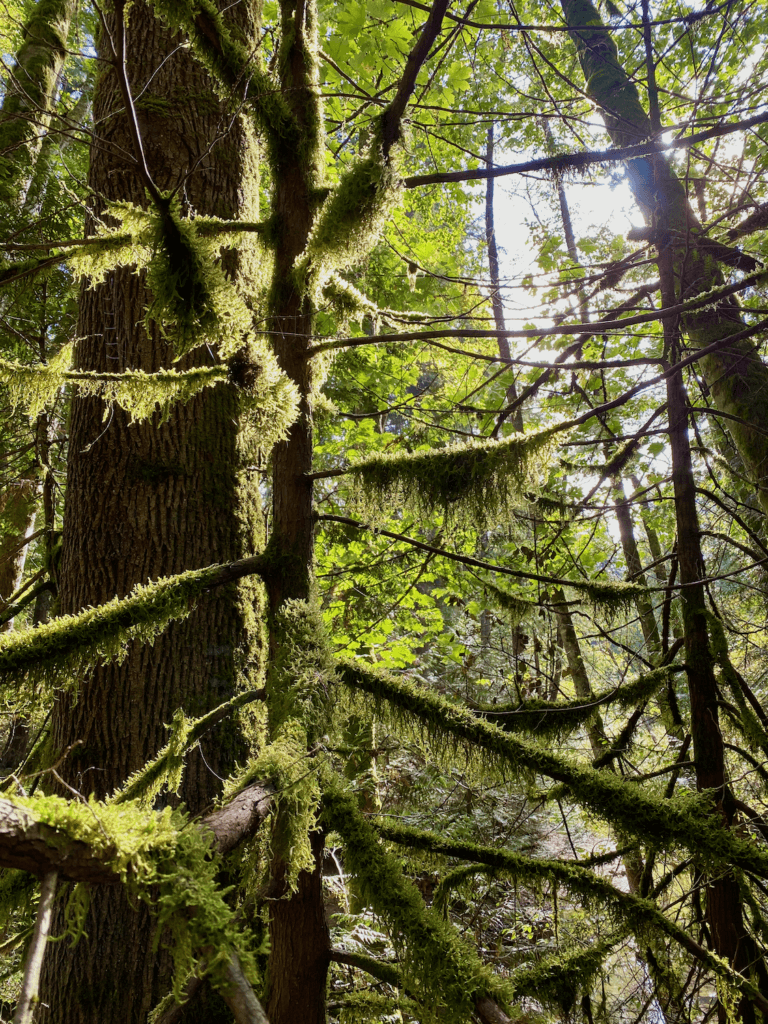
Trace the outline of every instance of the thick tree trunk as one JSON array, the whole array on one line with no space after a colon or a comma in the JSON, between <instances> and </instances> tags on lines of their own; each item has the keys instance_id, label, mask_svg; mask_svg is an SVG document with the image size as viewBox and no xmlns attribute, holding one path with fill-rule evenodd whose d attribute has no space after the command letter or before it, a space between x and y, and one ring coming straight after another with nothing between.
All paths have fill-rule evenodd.
<instances>
[{"instance_id":1,"label":"thick tree trunk","mask_svg":"<svg viewBox=\"0 0 768 1024\"><path fill-rule=\"evenodd\" d=\"M61 587L62 612L72 612L128 593L136 583L251 554L257 542L258 491L242 480L238 454L238 399L233 389L219 386L174 409L168 423L131 425L119 408L105 416L100 399L75 399L72 409ZM79 742L59 770L80 792L104 797L147 761L167 740L166 726L177 707L196 717L229 698L259 663L258 594L254 584L217 588L203 598L187 620L173 625L151 646L131 645L125 662L101 667L79 683L79 694L62 693L54 708L53 745L60 752ZM189 172L181 193L187 209L227 218L254 214L243 206L243 178L249 160L248 141L240 123L215 103L207 75L141 1L131 6L126 38L127 67L149 172L160 190L172 188ZM86 925L87 936L72 950L67 943L55 944L47 961L43 989L46 1021L85 1024L108 1021L143 1024L148 1010L167 990L167 962L151 950L151 924L144 909L131 908L122 892L96 890ZM173 352L156 328L147 333L141 322L150 298L142 277L120 267L95 289L82 291L76 360L80 368L112 372L134 367L150 371L172 364ZM145 205L145 191L130 156L133 146L115 69L108 66L97 86L90 184L96 196ZM220 780L246 752L238 724L226 720L189 757L180 797L193 813L201 812L219 792ZM181 364L209 363L214 356L207 348L193 353ZM99 47L103 59L112 57L104 37ZM112 37L117 29L113 10L109 12ZM248 28L241 4L241 27Z\"/></svg>"},{"instance_id":2,"label":"thick tree trunk","mask_svg":"<svg viewBox=\"0 0 768 1024\"><path fill-rule=\"evenodd\" d=\"M739 262L738 252L717 246L707 239L687 200L684 187L665 158L629 160L627 170L633 194L647 222L652 226L657 204L665 210L667 232L674 248L679 299L690 298L720 286L724 282L718 259ZM701 360L701 367L716 408L739 419L728 421L728 429L755 484L764 513L768 513L768 404L764 398L768 385L768 372L749 339L732 342ZM643 142L653 135L651 120L642 105L635 85L619 62L617 49L591 0L561 0L562 9L576 46L589 97L598 105L613 143L619 147ZM694 348L702 348L736 334L745 327L736 299L729 299L684 316L682 327ZM745 267L749 259L741 257Z\"/></svg>"}]
</instances>

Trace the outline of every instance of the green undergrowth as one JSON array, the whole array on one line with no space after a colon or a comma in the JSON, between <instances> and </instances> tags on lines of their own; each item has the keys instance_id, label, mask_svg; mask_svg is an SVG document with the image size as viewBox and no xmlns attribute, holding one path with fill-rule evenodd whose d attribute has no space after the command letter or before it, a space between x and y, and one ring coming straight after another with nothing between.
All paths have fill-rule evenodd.
<instances>
[{"instance_id":1,"label":"green undergrowth","mask_svg":"<svg viewBox=\"0 0 768 1024\"><path fill-rule=\"evenodd\" d=\"M215 579L220 570L219 566L209 566L135 587L129 596L121 599L115 598L95 608L89 608L75 615L62 616L42 625L0 634L0 682L18 687L24 682L38 682L75 687L83 674L99 662L124 659L129 641L152 643L172 621L182 619L193 611L195 601Z\"/></svg>"},{"instance_id":2,"label":"green undergrowth","mask_svg":"<svg viewBox=\"0 0 768 1024\"><path fill-rule=\"evenodd\" d=\"M437 509L448 519L469 513L480 527L497 522L500 515L508 513L526 492L534 488L546 465L546 456L552 445L555 429L550 428L530 434L518 434L501 441L479 440L430 451L398 455L382 454L369 458L350 467L355 483L357 499L366 512L378 517L375 510L383 507L404 507L425 518Z\"/></svg>"},{"instance_id":3,"label":"green undergrowth","mask_svg":"<svg viewBox=\"0 0 768 1024\"><path fill-rule=\"evenodd\" d=\"M734 864L768 878L768 855L753 842L719 825L711 795L682 792L668 800L660 787L644 784L642 789L612 773L597 771L567 756L553 753L551 747L514 737L468 710L408 681L357 663L339 660L338 674L345 687L374 698L377 713L396 728L425 733L437 750L441 747L454 758L460 749L468 759L479 758L492 767L530 779L540 775L564 785L574 800L587 810L620 828L627 834L663 846L679 846L690 850L702 863L715 865Z\"/></svg>"},{"instance_id":4,"label":"green undergrowth","mask_svg":"<svg viewBox=\"0 0 768 1024\"><path fill-rule=\"evenodd\" d=\"M359 811L355 797L344 791L338 783L327 785L323 794L321 823L339 833L344 845L345 866L355 877L361 896L388 925L398 957L405 988L421 1002L424 1021L466 1022L471 1021L476 998L487 996L508 1007L510 1003L510 986L485 966L477 955L435 911L426 907L418 891L405 877L398 860L381 846L374 830Z\"/></svg>"}]
</instances>

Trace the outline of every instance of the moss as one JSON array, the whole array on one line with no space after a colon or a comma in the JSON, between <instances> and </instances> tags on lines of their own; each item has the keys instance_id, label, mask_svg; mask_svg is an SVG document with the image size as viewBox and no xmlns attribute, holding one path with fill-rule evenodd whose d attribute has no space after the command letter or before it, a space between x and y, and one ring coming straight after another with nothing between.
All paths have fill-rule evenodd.
<instances>
[{"instance_id":1,"label":"moss","mask_svg":"<svg viewBox=\"0 0 768 1024\"><path fill-rule=\"evenodd\" d=\"M596 771L568 757L552 753L551 749L514 737L458 706L410 682L353 662L339 661L339 675L344 685L375 697L379 714L394 716L401 727L413 728L414 719L434 740L455 748L461 746L467 751L478 750L489 761L523 775L542 775L566 786L574 798L587 810L643 841L686 848L703 861L719 865L732 863L768 878L768 855L755 844L722 827L713 813L714 805L710 795L682 793L668 800L648 785L641 789L611 773Z\"/></svg>"},{"instance_id":2,"label":"moss","mask_svg":"<svg viewBox=\"0 0 768 1024\"><path fill-rule=\"evenodd\" d=\"M437 509L450 518L468 511L480 525L497 521L499 515L508 512L515 501L534 486L538 470L551 446L554 432L552 428L529 434L519 434L502 441L481 440L434 450L403 455L378 455L353 465L349 471L357 480L358 491L367 511L371 506L380 507L382 498L386 498L389 506L404 506L425 517Z\"/></svg>"},{"instance_id":3,"label":"moss","mask_svg":"<svg viewBox=\"0 0 768 1024\"><path fill-rule=\"evenodd\" d=\"M157 795L165 789L171 792L179 793L184 763L184 756L212 726L245 705L263 697L262 690L252 690L242 693L196 720L187 719L182 709L177 709L170 727L171 733L169 741L156 758L128 778L122 787L112 796L111 803L118 804L130 801L136 801L145 806L153 803Z\"/></svg>"},{"instance_id":4,"label":"moss","mask_svg":"<svg viewBox=\"0 0 768 1024\"><path fill-rule=\"evenodd\" d=\"M407 881L397 860L381 847L371 826L359 811L354 796L344 791L337 781L327 786L323 795L321 821L325 826L338 832L343 840L345 865L356 877L362 896L391 929L392 939L401 961L401 969L405 986L420 1000L424 1020L449 1022L470 1021L476 998L487 996L505 1005L509 1004L510 988L483 964L474 950L461 941L455 931L432 910L428 909L414 886Z\"/></svg>"},{"instance_id":5,"label":"moss","mask_svg":"<svg viewBox=\"0 0 768 1024\"><path fill-rule=\"evenodd\" d=\"M552 702L536 698L527 699L511 705L496 705L477 708L479 713L508 732L520 732L536 734L540 737L564 738L597 714L599 708L609 705L624 708L646 701L668 683L674 673L683 670L664 667L641 676L633 682L595 695L590 699L577 698L571 701Z\"/></svg>"},{"instance_id":6,"label":"moss","mask_svg":"<svg viewBox=\"0 0 768 1024\"><path fill-rule=\"evenodd\" d=\"M136 803L108 804L93 800L77 802L55 796L15 797L14 803L29 810L35 819L65 833L69 838L83 842L118 874L131 893L149 905L158 922L156 941L163 935L170 936L174 967L174 995L181 1002L183 982L193 970L203 970L215 984L225 981L222 969L234 952L251 974L255 969L249 947L236 925L235 914L224 899L227 893L218 883L221 861L212 849L211 831L191 827L187 815L169 808L153 813ZM69 905L71 934L81 931L87 900L84 888L80 887Z\"/></svg>"},{"instance_id":7,"label":"moss","mask_svg":"<svg viewBox=\"0 0 768 1024\"><path fill-rule=\"evenodd\" d=\"M446 840L444 836L396 823L391 819L373 821L373 827L383 838L401 845L471 862L466 871L477 870L483 865L539 889L547 882L561 887L583 906L602 909L608 912L621 933L628 929L642 940L650 930L673 940L686 949L688 932L660 911L653 901L618 889L605 877L588 869L587 863L597 866L594 861L577 862L532 858L514 852L473 843ZM592 950L569 952L513 976L515 995L536 995L536 991L558 1004L558 986L570 987L571 992L590 977L590 964L598 968L611 945L612 939L605 947L595 946ZM727 963L707 951L699 950L707 966L718 978L722 977L748 995L752 990L751 983L732 969Z\"/></svg>"},{"instance_id":8,"label":"moss","mask_svg":"<svg viewBox=\"0 0 768 1024\"><path fill-rule=\"evenodd\" d=\"M0 117L0 199L4 205L13 207L19 203L32 167L34 156L42 142L41 121L44 126L54 101L57 82L64 62L71 20L77 8L76 0L40 0L32 6L24 25L22 41L11 74Z\"/></svg>"},{"instance_id":9,"label":"moss","mask_svg":"<svg viewBox=\"0 0 768 1024\"><path fill-rule=\"evenodd\" d=\"M400 192L399 177L394 163L384 161L383 154L374 148L368 155L345 174L340 183L324 202L315 222L304 252L297 263L298 279L306 279L316 304L320 302L325 285L332 280L335 271L359 262L372 249Z\"/></svg>"},{"instance_id":10,"label":"moss","mask_svg":"<svg viewBox=\"0 0 768 1024\"><path fill-rule=\"evenodd\" d=\"M114 659L121 660L126 656L128 641L152 642L174 620L184 618L194 610L194 603L220 571L218 565L199 570L194 570L136 587L127 598L115 598L95 608L89 608L75 615L61 616L42 626L0 634L0 681L20 686L24 681L44 681L54 685L76 686L80 676L97 663Z\"/></svg>"},{"instance_id":11,"label":"moss","mask_svg":"<svg viewBox=\"0 0 768 1024\"><path fill-rule=\"evenodd\" d=\"M134 422L143 421L158 412L161 424L167 420L174 405L178 402L187 402L201 390L228 380L228 368L222 365L198 368L186 371L168 370L150 374L139 371L127 371L121 374L103 374L69 370L72 359L72 345L65 345L48 364L24 364L0 359L0 381L6 387L12 407L21 407L33 420L45 408L52 404L62 388L68 385L76 390L81 397L99 397L106 403L105 418L115 403L128 412Z\"/></svg>"}]
</instances>

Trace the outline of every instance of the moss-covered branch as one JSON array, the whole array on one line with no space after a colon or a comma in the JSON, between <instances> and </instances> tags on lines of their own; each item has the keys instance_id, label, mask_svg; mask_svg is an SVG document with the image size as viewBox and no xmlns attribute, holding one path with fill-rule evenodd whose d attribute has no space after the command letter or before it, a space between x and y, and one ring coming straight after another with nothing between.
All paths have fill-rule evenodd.
<instances>
[{"instance_id":1,"label":"moss-covered branch","mask_svg":"<svg viewBox=\"0 0 768 1024\"><path fill-rule=\"evenodd\" d=\"M565 737L596 714L600 707L609 705L626 708L648 700L663 687L667 685L673 673L684 669L664 667L645 674L633 682L595 695L593 699L586 701L580 697L570 701L553 702L535 698L530 698L508 706L495 705L476 709L478 713L507 732L520 732L534 734L540 737Z\"/></svg>"},{"instance_id":2,"label":"moss-covered branch","mask_svg":"<svg viewBox=\"0 0 768 1024\"><path fill-rule=\"evenodd\" d=\"M89 608L75 615L61 616L41 626L0 634L0 681L20 685L26 680L40 680L55 684L76 685L76 681L88 668L101 661L123 658L129 641L152 642L172 621L186 617L194 610L195 601L209 588L226 584L249 575L267 575L272 567L267 556L254 556L237 562L194 570L136 587L127 598L115 598L96 608Z\"/></svg>"},{"instance_id":3,"label":"moss-covered branch","mask_svg":"<svg viewBox=\"0 0 768 1024\"><path fill-rule=\"evenodd\" d=\"M233 36L214 0L152 0L152 6L174 30L183 32L188 38L194 54L209 73L225 99L239 103L244 97L265 137L269 158L275 167L292 153L301 142L300 128L289 106L272 77L244 43Z\"/></svg>"},{"instance_id":4,"label":"moss-covered branch","mask_svg":"<svg viewBox=\"0 0 768 1024\"><path fill-rule=\"evenodd\" d=\"M528 434L521 434L499 441L479 440L435 450L393 455L381 454L354 464L349 471L356 479L366 508L381 507L381 498L387 498L387 507L407 507L422 516L427 516L437 509L444 515L468 511L480 526L508 511L514 501L535 487L552 448L557 430L549 428Z\"/></svg>"},{"instance_id":5,"label":"moss-covered branch","mask_svg":"<svg viewBox=\"0 0 768 1024\"><path fill-rule=\"evenodd\" d=\"M462 942L454 930L433 911L427 908L417 890L405 877L398 861L381 847L373 829L360 812L354 797L343 791L337 784L328 787L323 795L321 821L326 827L340 833L344 846L345 865L356 877L361 895L378 915L391 926L393 942L401 959L401 972L405 986L417 994L431 1020L467 1021L479 998L489 997L508 1006L510 993L509 985L497 978L480 960L476 953Z\"/></svg>"},{"instance_id":6,"label":"moss-covered branch","mask_svg":"<svg viewBox=\"0 0 768 1024\"><path fill-rule=\"evenodd\" d=\"M543 776L565 785L583 807L622 829L624 833L658 844L683 847L702 859L719 865L734 864L768 878L768 855L754 843L718 825L711 815L712 805L707 794L680 794L668 800L650 787L642 789L611 773L600 772L534 743L514 737L462 707L410 682L353 662L340 661L338 670L341 681L352 690L367 693L375 698L383 715L391 708L400 724L411 729L414 721L436 741L445 744L460 745L518 773Z\"/></svg>"}]
</instances>

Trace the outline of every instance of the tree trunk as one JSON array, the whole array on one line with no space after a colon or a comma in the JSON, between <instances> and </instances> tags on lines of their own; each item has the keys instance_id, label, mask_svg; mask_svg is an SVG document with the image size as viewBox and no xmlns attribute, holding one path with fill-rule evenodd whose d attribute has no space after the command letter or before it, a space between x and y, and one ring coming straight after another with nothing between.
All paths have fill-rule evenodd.
<instances>
[{"instance_id":1,"label":"tree trunk","mask_svg":"<svg viewBox=\"0 0 768 1024\"><path fill-rule=\"evenodd\" d=\"M128 593L137 583L254 553L258 540L258 491L243 474L238 452L238 398L232 386L218 386L175 408L167 424L132 424L118 407L105 415L101 400L75 398L71 413L67 500L61 578L61 610L71 613ZM250 584L214 589L185 621L173 624L153 645L131 644L125 662L100 667L79 683L79 694L60 693L52 721L53 747L60 752L79 742L59 770L81 793L105 797L155 754L167 739L166 726L177 707L196 717L231 697L248 675L259 671L258 589ZM141 1L132 5L126 35L127 68L149 172L160 190L172 188L189 172L181 193L187 210L227 218L254 215L243 203L243 193L258 195L257 182L243 183L250 162L249 139L241 124L210 98L214 89L203 70ZM95 890L83 940L72 950L67 942L52 946L44 974L45 1020L87 1024L112 1020L138 1024L168 989L167 960L151 950L151 923L144 908L131 907L122 891ZM82 291L76 360L79 368L113 372L135 367L150 372L172 364L173 352L156 327L148 332L141 323L150 298L143 277L118 267L99 287ZM130 158L133 146L115 69L107 66L97 86L93 117L98 135L93 144L89 183L95 196L145 205L145 189ZM238 723L223 721L188 759L180 797L193 814L202 811L220 791L220 781L247 752ZM209 363L215 357L206 347L186 357L181 366ZM114 6L106 11L113 39L118 26ZM249 31L244 4L238 8L239 29ZM99 54L110 59L109 45L102 31ZM103 211L99 197L90 222Z\"/></svg>"},{"instance_id":2,"label":"tree trunk","mask_svg":"<svg viewBox=\"0 0 768 1024\"><path fill-rule=\"evenodd\" d=\"M691 298L724 284L718 260L751 262L745 257L707 239L687 200L684 186L665 159L638 158L627 162L629 181L636 200L647 222L652 226L657 203L665 210L666 230L674 245L679 300ZM716 408L739 419L728 421L728 429L755 485L764 512L768 515L768 406L763 397L768 387L768 368L763 364L749 338L734 342L701 359L701 367ZM576 46L589 97L598 105L613 143L619 147L640 143L653 135L651 120L641 104L637 89L619 62L617 49L591 0L561 0L562 9ZM746 327L736 300L732 298L686 315L681 324L693 347L702 348L732 336Z\"/></svg>"},{"instance_id":3,"label":"tree trunk","mask_svg":"<svg viewBox=\"0 0 768 1024\"><path fill-rule=\"evenodd\" d=\"M296 280L294 264L307 245L315 211L321 172L316 164L318 117L314 62L317 43L317 10L312 0L283 0L281 15L287 44L281 55L281 89L301 132L303 152L291 154L278 170L275 185L276 238L274 274L270 303L274 326L274 349L281 367L298 388L301 398L300 413L285 442L277 446L273 454L273 543L281 555L281 569L268 583L270 614L270 656L273 663L280 661L283 638L274 620L287 600L307 601L311 595L314 554L313 487L312 483L313 441L311 400L312 368L308 351L312 341L314 310L302 282ZM326 977L330 960L330 941L322 893L322 835L312 834L315 870L299 874L296 893L289 894L286 878L287 865L279 855L271 866L270 937L267 1012L271 1024L325 1024ZM282 832L284 811L278 812L274 834ZM277 724L271 717L270 726L274 730Z\"/></svg>"}]
</instances>

